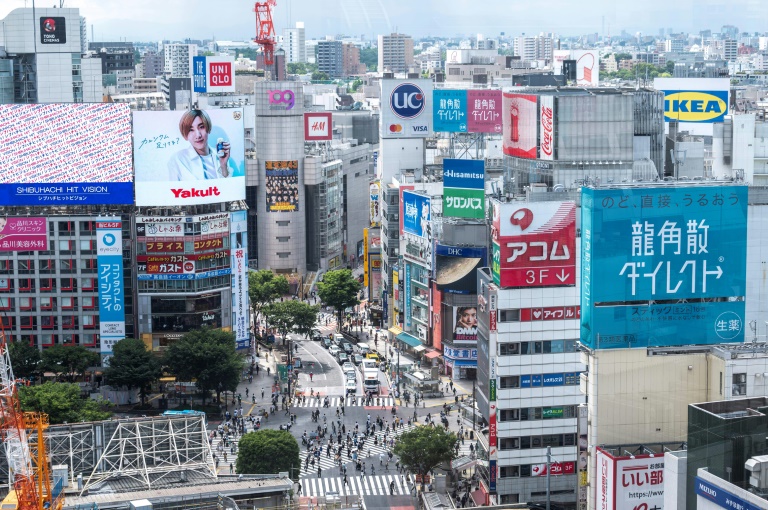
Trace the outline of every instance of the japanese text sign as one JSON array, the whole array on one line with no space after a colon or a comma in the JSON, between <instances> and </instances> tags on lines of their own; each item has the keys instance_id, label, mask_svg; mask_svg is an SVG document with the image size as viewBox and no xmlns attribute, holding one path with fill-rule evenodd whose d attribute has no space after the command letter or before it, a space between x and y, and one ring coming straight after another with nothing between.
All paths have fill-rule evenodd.
<instances>
[{"instance_id":1,"label":"japanese text sign","mask_svg":"<svg viewBox=\"0 0 768 510\"><path fill-rule=\"evenodd\" d=\"M125 337L125 299L123 279L122 222L111 219L97 220L97 252L98 282L101 353L108 355L112 353L112 345Z\"/></svg>"},{"instance_id":2,"label":"japanese text sign","mask_svg":"<svg viewBox=\"0 0 768 510\"><path fill-rule=\"evenodd\" d=\"M483 160L473 160L445 159L443 163L444 167L443 174L444 185L443 212L444 216L481 219L485 217L485 196L484 185L485 169Z\"/></svg>"}]
</instances>

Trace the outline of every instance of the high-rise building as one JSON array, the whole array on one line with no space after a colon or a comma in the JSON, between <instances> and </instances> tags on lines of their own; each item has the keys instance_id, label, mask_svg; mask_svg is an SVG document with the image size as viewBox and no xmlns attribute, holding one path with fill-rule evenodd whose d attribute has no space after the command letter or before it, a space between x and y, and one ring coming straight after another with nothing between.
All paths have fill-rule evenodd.
<instances>
[{"instance_id":1,"label":"high-rise building","mask_svg":"<svg viewBox=\"0 0 768 510\"><path fill-rule=\"evenodd\" d=\"M317 48L316 60L318 67L318 71L326 73L331 78L343 77L343 55L342 42L335 40L318 41Z\"/></svg>"},{"instance_id":2,"label":"high-rise building","mask_svg":"<svg viewBox=\"0 0 768 510\"><path fill-rule=\"evenodd\" d=\"M164 70L165 74L172 78L191 78L192 58L197 56L197 44L186 44L174 43L164 45Z\"/></svg>"},{"instance_id":3,"label":"high-rise building","mask_svg":"<svg viewBox=\"0 0 768 510\"><path fill-rule=\"evenodd\" d=\"M366 66L360 62L360 48L356 45L352 43L344 43L342 49L342 70L344 76L351 76L366 73Z\"/></svg>"},{"instance_id":4,"label":"high-rise building","mask_svg":"<svg viewBox=\"0 0 768 510\"><path fill-rule=\"evenodd\" d=\"M53 9L34 9L19 8L11 11L0 23L0 38L3 42L5 57L0 58L0 69L5 68L11 71L0 74L0 103L40 103L102 102L102 59L89 57L84 51L82 19L77 8Z\"/></svg>"},{"instance_id":5,"label":"high-rise building","mask_svg":"<svg viewBox=\"0 0 768 510\"><path fill-rule=\"evenodd\" d=\"M304 22L296 22L295 28L290 28L284 29L283 36L283 47L286 53L286 63L303 63L307 62L306 46Z\"/></svg>"},{"instance_id":6,"label":"high-rise building","mask_svg":"<svg viewBox=\"0 0 768 510\"><path fill-rule=\"evenodd\" d=\"M412 37L408 35L394 33L387 35L378 35L378 72L389 71L395 73L406 73L414 64L413 41Z\"/></svg>"},{"instance_id":7,"label":"high-rise building","mask_svg":"<svg viewBox=\"0 0 768 510\"><path fill-rule=\"evenodd\" d=\"M144 54L142 58L143 74L142 78L154 78L162 75L164 70L164 56L153 51L151 51Z\"/></svg>"},{"instance_id":8,"label":"high-rise building","mask_svg":"<svg viewBox=\"0 0 768 510\"><path fill-rule=\"evenodd\" d=\"M539 60L546 60L551 61L553 57L553 45L551 36L545 34L541 34L536 36L520 36L514 38L513 46L514 54L524 60L530 61Z\"/></svg>"},{"instance_id":9,"label":"high-rise building","mask_svg":"<svg viewBox=\"0 0 768 510\"><path fill-rule=\"evenodd\" d=\"M738 42L734 39L725 39L723 42L723 57L725 61L731 62L736 61L738 57Z\"/></svg>"}]
</instances>

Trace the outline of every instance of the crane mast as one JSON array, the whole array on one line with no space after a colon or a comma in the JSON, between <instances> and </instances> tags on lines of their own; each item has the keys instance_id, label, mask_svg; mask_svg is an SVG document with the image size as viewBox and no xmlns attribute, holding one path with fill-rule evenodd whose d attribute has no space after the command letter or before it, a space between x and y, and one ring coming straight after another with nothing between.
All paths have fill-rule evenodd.
<instances>
[{"instance_id":1,"label":"crane mast","mask_svg":"<svg viewBox=\"0 0 768 510\"><path fill-rule=\"evenodd\" d=\"M276 0L267 0L264 2L256 2L254 8L256 15L256 23L257 35L254 41L263 47L265 65L270 66L274 64L274 51L276 43L276 38L275 31L272 19L271 7L276 6Z\"/></svg>"}]
</instances>

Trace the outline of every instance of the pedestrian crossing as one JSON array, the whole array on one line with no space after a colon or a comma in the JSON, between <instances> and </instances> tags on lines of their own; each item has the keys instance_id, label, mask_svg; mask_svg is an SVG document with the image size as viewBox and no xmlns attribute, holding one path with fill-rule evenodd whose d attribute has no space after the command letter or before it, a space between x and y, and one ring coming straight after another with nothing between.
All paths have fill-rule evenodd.
<instances>
[{"instance_id":1,"label":"pedestrian crossing","mask_svg":"<svg viewBox=\"0 0 768 510\"><path fill-rule=\"evenodd\" d=\"M362 476L347 476L347 484L344 483L344 476L337 477L305 478L300 481L302 488L301 496L320 497L330 494L341 496L357 495L362 496L371 496L408 495L410 491L404 475L400 474L393 468L391 474L385 474ZM390 485L394 481L394 491L390 492Z\"/></svg>"},{"instance_id":2,"label":"pedestrian crossing","mask_svg":"<svg viewBox=\"0 0 768 510\"><path fill-rule=\"evenodd\" d=\"M337 397L329 397L330 409L342 406L342 401L344 406L365 406L365 397L350 396L346 397L335 396ZM293 407L306 408L323 408L325 397L317 398L307 396L305 399L298 400L294 402ZM385 406L390 408L395 405L394 398L390 396L378 397L373 397L371 407L380 407Z\"/></svg>"},{"instance_id":3,"label":"pedestrian crossing","mask_svg":"<svg viewBox=\"0 0 768 510\"><path fill-rule=\"evenodd\" d=\"M301 476L316 475L318 467L322 470L328 470L340 467L334 459L335 455L335 446L332 450L329 458L327 454L327 441L323 442L324 447L319 458L311 456L308 464L306 459L310 452L303 448L300 454L301 466ZM379 464L378 456L383 453L385 463L388 458L389 446L384 446L381 441L375 446L372 437L365 441L365 445L362 452L358 452L358 458L363 459L374 458L374 464L377 470L384 470L385 466ZM395 434L395 438L417 426L405 424L402 428L398 428ZM341 458L342 464L352 463L353 459L347 456L347 450L345 446ZM389 470L395 470L396 457L389 463ZM383 432L375 432L380 440L383 436ZM315 464L311 463L314 458ZM391 438L391 434L387 437Z\"/></svg>"}]
</instances>

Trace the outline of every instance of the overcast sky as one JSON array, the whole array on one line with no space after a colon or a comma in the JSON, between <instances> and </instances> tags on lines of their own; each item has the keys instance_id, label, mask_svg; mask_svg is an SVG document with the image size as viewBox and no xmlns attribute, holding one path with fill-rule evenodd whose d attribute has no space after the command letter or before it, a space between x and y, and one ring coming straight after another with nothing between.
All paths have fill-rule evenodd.
<instances>
[{"instance_id":1,"label":"overcast sky","mask_svg":"<svg viewBox=\"0 0 768 510\"><path fill-rule=\"evenodd\" d=\"M541 0L537 1L491 0L277 0L278 4L272 11L277 33L299 21L304 21L308 38L339 34L358 35L375 38L376 34L397 31L415 36L434 35L450 36L481 33L488 37L497 37L501 31L512 35L552 32L564 36L601 32L604 21L607 34L618 34L623 30L656 34L660 28L697 32L703 29L718 31L723 24L734 24L742 31L762 31L768 29L768 0ZM66 0L64 7L77 7L87 19L90 40L92 24L96 40L156 41L162 39L180 40L186 37L200 39L244 40L255 36L254 0ZM32 6L32 0L0 0L0 19L14 8ZM36 0L36 7L49 7L60 0Z\"/></svg>"}]
</instances>

